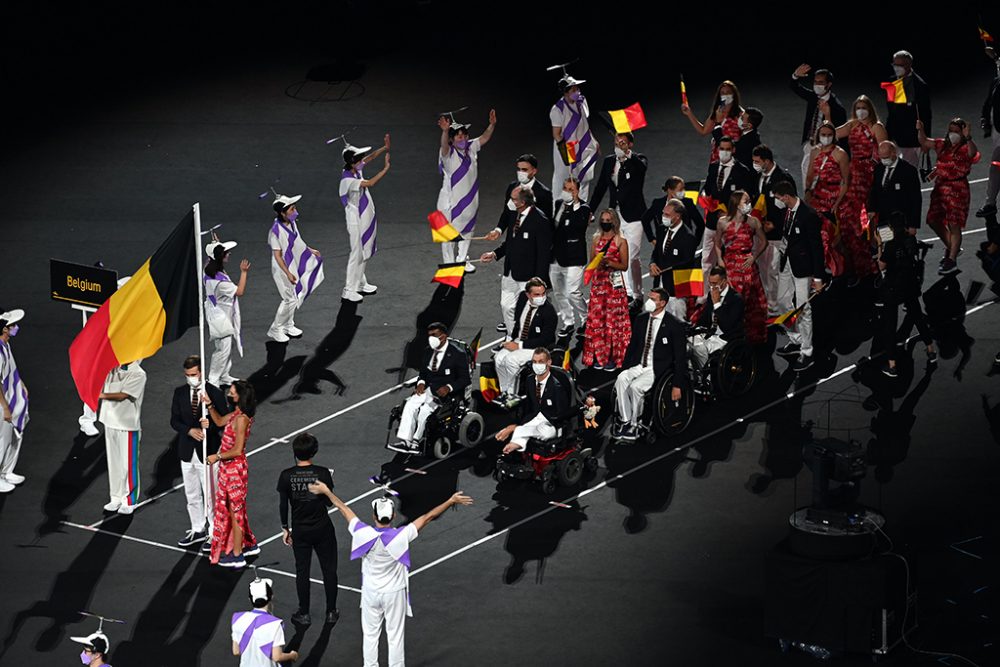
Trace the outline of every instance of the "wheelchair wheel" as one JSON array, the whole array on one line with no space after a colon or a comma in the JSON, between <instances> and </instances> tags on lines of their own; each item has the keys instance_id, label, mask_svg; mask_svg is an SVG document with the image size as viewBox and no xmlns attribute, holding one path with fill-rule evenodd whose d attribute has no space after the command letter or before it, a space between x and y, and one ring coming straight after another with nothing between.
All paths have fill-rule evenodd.
<instances>
[{"instance_id":1,"label":"wheelchair wheel","mask_svg":"<svg viewBox=\"0 0 1000 667\"><path fill-rule=\"evenodd\" d=\"M656 431L665 436L671 436L680 433L686 429L693 418L695 403L693 392L689 390L682 392L681 400L675 403L671 398L672 388L672 374L667 374L656 384L653 390L653 420Z\"/></svg>"},{"instance_id":2,"label":"wheelchair wheel","mask_svg":"<svg viewBox=\"0 0 1000 667\"><path fill-rule=\"evenodd\" d=\"M440 460L446 458L451 453L452 447L452 442L447 436L439 436L434 440L431 451L434 458Z\"/></svg>"},{"instance_id":3,"label":"wheelchair wheel","mask_svg":"<svg viewBox=\"0 0 1000 667\"><path fill-rule=\"evenodd\" d=\"M556 471L560 486L573 486L579 482L583 474L584 462L582 457L579 452L572 452L565 458L557 462Z\"/></svg>"},{"instance_id":4,"label":"wheelchair wheel","mask_svg":"<svg viewBox=\"0 0 1000 667\"><path fill-rule=\"evenodd\" d=\"M541 489L544 494L550 495L556 491L556 482L553 467L549 466L542 471L541 478Z\"/></svg>"},{"instance_id":5,"label":"wheelchair wheel","mask_svg":"<svg viewBox=\"0 0 1000 667\"><path fill-rule=\"evenodd\" d=\"M458 439L464 447L468 448L473 447L479 444L484 434L484 421L481 415L475 412L470 411L463 417L458 429Z\"/></svg>"},{"instance_id":6,"label":"wheelchair wheel","mask_svg":"<svg viewBox=\"0 0 1000 667\"><path fill-rule=\"evenodd\" d=\"M752 347L746 341L738 340L726 345L721 351L715 362L713 370L713 379L720 398L735 398L746 394L753 386L757 373L757 358Z\"/></svg>"}]
</instances>

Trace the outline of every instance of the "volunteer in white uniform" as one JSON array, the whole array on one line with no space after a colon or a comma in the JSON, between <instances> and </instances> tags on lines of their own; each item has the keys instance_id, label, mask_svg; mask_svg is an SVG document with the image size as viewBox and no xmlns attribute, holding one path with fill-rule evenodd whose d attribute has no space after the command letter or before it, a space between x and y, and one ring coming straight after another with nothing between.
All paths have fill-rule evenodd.
<instances>
[{"instance_id":1,"label":"volunteer in white uniform","mask_svg":"<svg viewBox=\"0 0 1000 667\"><path fill-rule=\"evenodd\" d=\"M104 506L104 511L131 514L134 510L140 491L139 467L138 462L141 430L140 417L146 379L146 374L138 361L116 367L109 373L99 396L98 420L104 425L110 496L110 502Z\"/></svg>"},{"instance_id":2,"label":"volunteer in white uniform","mask_svg":"<svg viewBox=\"0 0 1000 667\"><path fill-rule=\"evenodd\" d=\"M86 636L74 636L70 637L71 641L84 645L79 657L82 664L91 667L112 667L106 661L110 646L109 640L101 630Z\"/></svg>"},{"instance_id":3,"label":"volunteer in white uniform","mask_svg":"<svg viewBox=\"0 0 1000 667\"><path fill-rule=\"evenodd\" d=\"M239 355L243 356L240 309L238 300L245 292L250 262L244 258L240 263L240 280L235 285L225 270L231 251L238 244L234 241L222 242L216 239L206 247L206 254L210 258L205 268L203 279L206 299L204 304L209 332L215 348L210 360L208 382L217 386L229 385L236 379L229 374L232 366L231 355L234 344Z\"/></svg>"},{"instance_id":4,"label":"volunteer in white uniform","mask_svg":"<svg viewBox=\"0 0 1000 667\"><path fill-rule=\"evenodd\" d=\"M2 421L0 421L0 493L8 493L24 481L24 477L14 472L18 458L24 431L29 419L28 408L28 391L20 375L10 347L10 339L18 333L18 323L24 316L24 310L17 309L0 313L0 381L3 385L0 389L0 407L2 407Z\"/></svg>"},{"instance_id":5,"label":"volunteer in white uniform","mask_svg":"<svg viewBox=\"0 0 1000 667\"><path fill-rule=\"evenodd\" d=\"M295 661L299 659L298 651L285 651L284 646L286 641L281 619L272 615L273 583L271 579L256 578L249 584L249 596L253 609L247 612L237 612L232 616L231 634L233 655L240 656L240 667L277 667L279 662Z\"/></svg>"},{"instance_id":6,"label":"volunteer in white uniform","mask_svg":"<svg viewBox=\"0 0 1000 667\"><path fill-rule=\"evenodd\" d=\"M398 528L392 528L391 523L395 514L395 506L392 497L378 498L372 502L375 527L362 523L352 510L331 491L325 483L317 482L309 485L310 492L327 496L348 522L352 538L351 559L363 558L361 606L364 667L378 667L378 648L383 620L385 622L388 645L388 661L390 667L403 667L405 617L413 615L409 605L408 580L410 564L409 543L415 539L426 524L435 519L455 504L470 505L473 499L457 491L446 501L410 523Z\"/></svg>"},{"instance_id":7,"label":"volunteer in white uniform","mask_svg":"<svg viewBox=\"0 0 1000 667\"><path fill-rule=\"evenodd\" d=\"M345 283L342 298L355 302L361 302L364 296L377 294L377 287L366 280L365 271L367 261L377 253L377 219L374 202L368 191L382 179L390 168L390 136L386 133L383 147L368 155L371 147L358 148L348 144L343 152L344 166L339 187L340 200L345 210L345 217L350 246L350 253L347 261ZM364 178L362 171L366 163L374 160L380 153L385 153L384 168L371 178Z\"/></svg>"},{"instance_id":8,"label":"volunteer in white uniform","mask_svg":"<svg viewBox=\"0 0 1000 667\"><path fill-rule=\"evenodd\" d=\"M299 215L296 205L302 195L291 196L277 195L273 205L276 217L272 225L268 238L269 246L272 252L272 275L281 299L273 321L266 335L279 343L288 342L290 338L301 338L303 331L295 326L294 319L295 312L324 278L320 251L307 246L300 234L296 221Z\"/></svg>"}]
</instances>

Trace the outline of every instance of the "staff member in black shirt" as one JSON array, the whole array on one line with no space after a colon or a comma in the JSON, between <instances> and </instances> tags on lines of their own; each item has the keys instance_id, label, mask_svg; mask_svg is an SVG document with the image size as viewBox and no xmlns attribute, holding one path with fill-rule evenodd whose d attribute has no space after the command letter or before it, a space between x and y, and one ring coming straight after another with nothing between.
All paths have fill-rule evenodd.
<instances>
[{"instance_id":1,"label":"staff member in black shirt","mask_svg":"<svg viewBox=\"0 0 1000 667\"><path fill-rule=\"evenodd\" d=\"M308 489L309 484L321 481L333 488L331 469L314 465L312 461L318 450L318 440L310 434L304 433L293 439L292 447L297 465L280 472L277 487L280 498L279 510L284 544L292 547L295 563L299 610L290 617L294 624L306 626L311 625L310 608L310 572L312 551L316 552L322 572L326 596L326 610L325 623L332 626L340 619L337 604L338 585L337 570L338 555L335 531L327 511L331 503L326 497L312 494ZM289 503L292 511L290 525L288 514Z\"/></svg>"}]
</instances>

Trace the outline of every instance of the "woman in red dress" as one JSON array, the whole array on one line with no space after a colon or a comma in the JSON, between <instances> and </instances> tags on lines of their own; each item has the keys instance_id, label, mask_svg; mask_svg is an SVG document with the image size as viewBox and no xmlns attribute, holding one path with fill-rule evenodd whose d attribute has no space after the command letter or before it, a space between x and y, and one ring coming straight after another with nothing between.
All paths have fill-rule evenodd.
<instances>
[{"instance_id":1,"label":"woman in red dress","mask_svg":"<svg viewBox=\"0 0 1000 667\"><path fill-rule=\"evenodd\" d=\"M631 335L631 325L628 308L628 301L622 271L627 268L628 254L627 240L620 234L620 220L614 209L604 209L599 215L600 230L593 236L591 258L603 251L605 256L593 273L586 323L582 364L598 369L613 370L621 367Z\"/></svg>"},{"instance_id":2,"label":"woman in red dress","mask_svg":"<svg viewBox=\"0 0 1000 667\"><path fill-rule=\"evenodd\" d=\"M835 143L836 129L831 122L824 121L817 130L816 141L810 157L811 162L807 175L807 185L805 201L825 219L821 227L824 249L824 259L828 270L836 277L843 272L844 260L837 247L838 233L836 228L825 213L835 216L848 190L850 163L847 153Z\"/></svg>"},{"instance_id":3,"label":"woman in red dress","mask_svg":"<svg viewBox=\"0 0 1000 667\"><path fill-rule=\"evenodd\" d=\"M969 125L962 118L953 118L949 124L946 138L933 139L927 138L922 121L917 121L918 139L923 150L934 150L937 156L937 165L930 175L934 182L926 220L945 245L945 255L941 262L938 273L942 275L957 272L956 260L961 247L961 231L965 226L969 211L970 195L968 177L972 164L979 160L979 152L972 138Z\"/></svg>"},{"instance_id":4,"label":"woman in red dress","mask_svg":"<svg viewBox=\"0 0 1000 667\"><path fill-rule=\"evenodd\" d=\"M703 124L697 119L687 104L683 104L681 108L682 113L687 117L698 134L702 136L711 136L717 126L721 126L722 136L728 136L735 142L739 140L742 135L742 131L739 125L739 119L744 111L740 103L740 94L736 84L726 79L719 86L716 92L712 110ZM719 149L716 141L713 136L710 164L719 161Z\"/></svg>"},{"instance_id":5,"label":"woman in red dress","mask_svg":"<svg viewBox=\"0 0 1000 667\"><path fill-rule=\"evenodd\" d=\"M878 159L877 148L879 143L888 139L887 131L881 122L871 100L864 94L855 99L851 118L836 130L837 139L848 138L850 149L850 172L848 190L837 213L840 235L844 251L848 272L857 280L873 274L875 270L870 243L867 237L867 203L872 185L875 165Z\"/></svg>"},{"instance_id":6,"label":"woman in red dress","mask_svg":"<svg viewBox=\"0 0 1000 667\"><path fill-rule=\"evenodd\" d=\"M208 414L217 426L224 427L219 452L206 458L209 465L219 462L210 562L226 567L241 568L246 566L245 557L259 553L256 539L249 526L246 508L246 501L248 486L248 468L245 450L253 422L256 404L253 387L244 380L235 380L228 390L228 396L235 409L229 414L221 415L217 412L206 395L202 393L202 400L208 404Z\"/></svg>"},{"instance_id":7,"label":"woman in red dress","mask_svg":"<svg viewBox=\"0 0 1000 667\"><path fill-rule=\"evenodd\" d=\"M729 283L744 299L744 325L748 342L758 344L766 342L767 336L766 328L767 308L766 298L756 263L757 259L768 247L768 242L760 223L757 219L749 215L752 208L748 192L737 190L731 194L728 204L728 214L719 218L717 232L715 236L716 256L720 257L719 264L726 268Z\"/></svg>"}]
</instances>

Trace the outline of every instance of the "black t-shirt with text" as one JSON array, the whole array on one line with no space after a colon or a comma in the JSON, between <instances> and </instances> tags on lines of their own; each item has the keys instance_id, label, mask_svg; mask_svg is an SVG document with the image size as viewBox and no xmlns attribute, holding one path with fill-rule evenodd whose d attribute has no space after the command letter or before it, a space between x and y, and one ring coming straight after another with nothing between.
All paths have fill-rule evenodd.
<instances>
[{"instance_id":1,"label":"black t-shirt with text","mask_svg":"<svg viewBox=\"0 0 1000 667\"><path fill-rule=\"evenodd\" d=\"M280 497L280 518L283 527L288 527L288 504L292 508L291 525L292 530L310 530L320 528L330 520L326 509L332 504L325 496L312 494L308 489L308 485L318 480L323 482L332 489L333 485L332 475L330 469L316 465L296 466L284 470L280 473L277 487Z\"/></svg>"}]
</instances>

